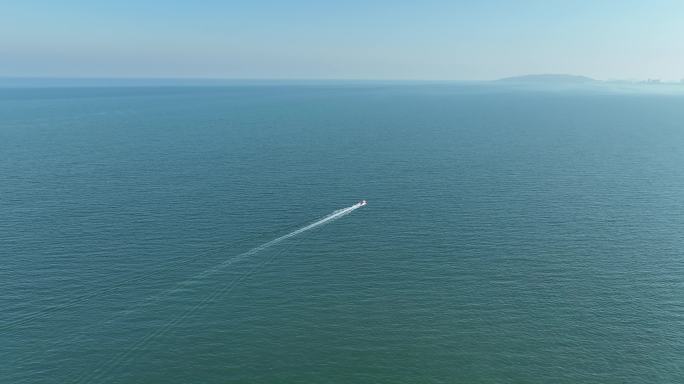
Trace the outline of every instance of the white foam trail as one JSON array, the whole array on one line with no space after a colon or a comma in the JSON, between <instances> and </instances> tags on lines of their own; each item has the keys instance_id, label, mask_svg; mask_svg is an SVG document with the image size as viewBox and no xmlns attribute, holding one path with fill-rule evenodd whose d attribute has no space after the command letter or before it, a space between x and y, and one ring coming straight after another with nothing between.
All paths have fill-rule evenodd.
<instances>
[{"instance_id":1,"label":"white foam trail","mask_svg":"<svg viewBox=\"0 0 684 384\"><path fill-rule=\"evenodd\" d=\"M203 279L216 273L235 263L273 246L285 240L298 235L304 232L329 223L346 215L363 206L363 203L358 203L349 207L337 210L326 216L314 222L287 234L265 243L228 259L210 268L198 273L183 281L179 282L174 286L169 289L147 298L133 307L123 311L121 316L126 315L134 312L138 309L167 295L175 293L191 287L203 281Z\"/></svg>"},{"instance_id":2,"label":"white foam trail","mask_svg":"<svg viewBox=\"0 0 684 384\"><path fill-rule=\"evenodd\" d=\"M320 226L324 225L349 214L355 210L365 205L364 203L360 202L348 207L337 210L326 216L316 221L301 228L251 249L243 253L222 262L216 266L199 274L199 275L194 276L194 280L210 275L217 271L222 269L238 261L253 255L277 244L283 241Z\"/></svg>"},{"instance_id":3,"label":"white foam trail","mask_svg":"<svg viewBox=\"0 0 684 384\"><path fill-rule=\"evenodd\" d=\"M213 300L219 295L231 289L245 277L257 270L259 265L241 276L231 284L215 290L214 292L181 315L171 319L168 323L140 340L127 350L117 356L112 360L104 362L93 371L89 378L87 374L80 375L74 382L91 382L109 372L114 367L123 363L128 357L132 353L148 344L151 340L164 333L169 329L192 314L197 310L203 307ZM314 222L294 231L263 244L225 261L213 268L195 276L196 279L213 273L231 264L275 245L287 239L291 238L309 230L319 227L349 214L355 210L365 205L365 202L360 202L349 207L338 210Z\"/></svg>"},{"instance_id":4,"label":"white foam trail","mask_svg":"<svg viewBox=\"0 0 684 384\"><path fill-rule=\"evenodd\" d=\"M363 203L358 203L349 207L338 210L312 223L287 234L256 247L236 257L243 258L252 255L277 244L285 240L298 235L304 232L326 224L344 216L363 206ZM226 262L235 260L234 259L226 260Z\"/></svg>"},{"instance_id":5,"label":"white foam trail","mask_svg":"<svg viewBox=\"0 0 684 384\"><path fill-rule=\"evenodd\" d=\"M340 218L363 206L362 202L355 205L336 211L321 219L313 223L296 230L252 249L252 250L246 252L245 255L250 254L250 255L272 246L282 241L295 236L304 232L323 225L332 221Z\"/></svg>"}]
</instances>

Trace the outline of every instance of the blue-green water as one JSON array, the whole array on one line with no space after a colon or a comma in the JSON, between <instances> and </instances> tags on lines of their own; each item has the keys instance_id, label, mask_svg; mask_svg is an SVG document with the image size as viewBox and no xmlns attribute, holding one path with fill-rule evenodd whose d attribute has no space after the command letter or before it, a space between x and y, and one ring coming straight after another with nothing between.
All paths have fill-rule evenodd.
<instances>
[{"instance_id":1,"label":"blue-green water","mask_svg":"<svg viewBox=\"0 0 684 384\"><path fill-rule=\"evenodd\" d=\"M545 91L478 84L378 84L238 85L233 86L37 88L0 89L0 383L350 383L684 383L684 93L656 94L586 90ZM364 198L370 204L346 216L232 263L226 260Z\"/></svg>"}]
</instances>

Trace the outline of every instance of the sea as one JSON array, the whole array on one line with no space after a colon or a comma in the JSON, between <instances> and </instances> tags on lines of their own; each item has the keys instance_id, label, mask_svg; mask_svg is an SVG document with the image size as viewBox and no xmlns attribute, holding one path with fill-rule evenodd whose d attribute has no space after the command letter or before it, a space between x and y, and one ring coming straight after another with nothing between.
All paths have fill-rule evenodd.
<instances>
[{"instance_id":1,"label":"sea","mask_svg":"<svg viewBox=\"0 0 684 384\"><path fill-rule=\"evenodd\" d=\"M221 82L35 82L9 82L0 87L0 383L605 383L684 383L684 85L531 85L478 82L247 81Z\"/></svg>"}]
</instances>

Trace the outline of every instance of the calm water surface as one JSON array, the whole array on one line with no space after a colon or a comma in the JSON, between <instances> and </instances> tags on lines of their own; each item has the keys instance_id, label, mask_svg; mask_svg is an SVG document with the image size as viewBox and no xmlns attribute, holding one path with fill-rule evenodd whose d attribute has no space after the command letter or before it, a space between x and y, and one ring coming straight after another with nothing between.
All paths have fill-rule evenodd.
<instances>
[{"instance_id":1,"label":"calm water surface","mask_svg":"<svg viewBox=\"0 0 684 384\"><path fill-rule=\"evenodd\" d=\"M0 383L282 383L286 382L373 383L684 383L684 93L667 95L581 90L537 91L478 84L426 85L348 84L246 86L0 89ZM231 263L237 255L364 198L370 203L346 217Z\"/></svg>"}]
</instances>

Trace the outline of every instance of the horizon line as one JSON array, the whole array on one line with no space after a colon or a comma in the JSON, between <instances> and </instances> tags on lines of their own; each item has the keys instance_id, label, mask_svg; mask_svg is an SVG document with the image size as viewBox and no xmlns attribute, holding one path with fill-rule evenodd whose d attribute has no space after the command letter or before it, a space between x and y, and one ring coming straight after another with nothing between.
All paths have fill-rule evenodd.
<instances>
[{"instance_id":1,"label":"horizon line","mask_svg":"<svg viewBox=\"0 0 684 384\"><path fill-rule=\"evenodd\" d=\"M180 82L270 82L298 82L303 83L326 82L353 83L351 82L386 83L490 83L505 80L518 80L522 82L537 77L554 76L572 78L585 78L595 83L674 84L684 84L684 79L679 80L654 78L638 79L621 79L617 78L601 79L580 75L557 73L535 73L531 74L517 75L487 79L450 79L408 78L335 78L265 77L236 77L170 76L56 76L34 75L26 76L0 75L0 81L18 82L27 81L67 81L84 82L93 81L124 81L137 82L148 81L171 82L175 81Z\"/></svg>"}]
</instances>

